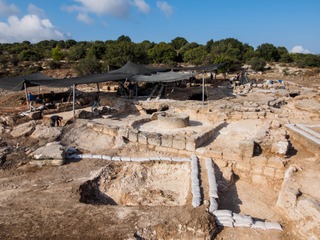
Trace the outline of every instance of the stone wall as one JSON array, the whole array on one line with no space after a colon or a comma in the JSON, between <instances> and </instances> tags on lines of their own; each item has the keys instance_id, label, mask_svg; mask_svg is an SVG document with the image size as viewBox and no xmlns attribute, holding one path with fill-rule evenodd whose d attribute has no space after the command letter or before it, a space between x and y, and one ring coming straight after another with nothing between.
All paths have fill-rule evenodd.
<instances>
[{"instance_id":1,"label":"stone wall","mask_svg":"<svg viewBox=\"0 0 320 240\"><path fill-rule=\"evenodd\" d=\"M197 156L200 156L204 158L208 157L212 158L219 168L223 168L232 162L233 169L235 173L241 177L249 180L256 184L270 184L277 180L282 180L284 175L286 162L284 158L275 156L271 157L260 156L250 157L242 157L235 153L215 151L213 150L202 151L199 148L199 152L197 149Z\"/></svg>"}]
</instances>

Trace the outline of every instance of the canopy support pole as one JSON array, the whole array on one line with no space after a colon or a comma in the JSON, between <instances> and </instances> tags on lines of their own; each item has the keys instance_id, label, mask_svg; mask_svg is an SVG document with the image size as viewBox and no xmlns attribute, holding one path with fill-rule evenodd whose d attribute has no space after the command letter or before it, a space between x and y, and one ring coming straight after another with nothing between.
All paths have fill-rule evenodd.
<instances>
[{"instance_id":1,"label":"canopy support pole","mask_svg":"<svg viewBox=\"0 0 320 240\"><path fill-rule=\"evenodd\" d=\"M204 105L204 99L205 85L204 72L203 70L202 79L202 105Z\"/></svg>"},{"instance_id":2,"label":"canopy support pole","mask_svg":"<svg viewBox=\"0 0 320 240\"><path fill-rule=\"evenodd\" d=\"M73 87L73 120L75 120L75 85L74 83L72 89Z\"/></svg>"},{"instance_id":3,"label":"canopy support pole","mask_svg":"<svg viewBox=\"0 0 320 240\"><path fill-rule=\"evenodd\" d=\"M29 103L27 89L26 83L24 81L24 85L25 93L26 101L27 109L31 108L29 107Z\"/></svg>"}]
</instances>

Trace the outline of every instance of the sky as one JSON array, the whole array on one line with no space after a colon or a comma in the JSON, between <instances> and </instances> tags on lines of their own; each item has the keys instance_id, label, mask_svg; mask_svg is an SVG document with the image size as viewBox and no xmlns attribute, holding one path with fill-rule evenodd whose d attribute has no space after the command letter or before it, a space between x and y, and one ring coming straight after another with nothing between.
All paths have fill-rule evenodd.
<instances>
[{"instance_id":1,"label":"sky","mask_svg":"<svg viewBox=\"0 0 320 240\"><path fill-rule=\"evenodd\" d=\"M320 54L320 0L196 0L168 0L164 1L156 0L12 0L0 0L0 43L9 43L27 41L34 43L44 40L62 40L73 39L77 41L115 40L122 35L129 36L133 42L139 43L145 40L157 43L162 42L170 43L175 37L183 37L189 42L196 42L200 44L205 44L210 40L216 41L228 38L234 38L255 48L263 43L270 43L277 47L286 47L288 51L293 52Z\"/></svg>"}]
</instances>

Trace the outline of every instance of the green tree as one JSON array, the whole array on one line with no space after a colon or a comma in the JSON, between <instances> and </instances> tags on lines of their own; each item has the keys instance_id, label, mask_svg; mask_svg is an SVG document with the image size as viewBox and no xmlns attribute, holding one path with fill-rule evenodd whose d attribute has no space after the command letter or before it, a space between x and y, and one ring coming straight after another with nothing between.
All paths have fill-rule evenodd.
<instances>
[{"instance_id":1,"label":"green tree","mask_svg":"<svg viewBox=\"0 0 320 240\"><path fill-rule=\"evenodd\" d=\"M208 54L205 47L203 46L198 46L197 48L193 48L185 52L184 55L183 61L188 63L196 65L200 65L204 64Z\"/></svg>"},{"instance_id":2,"label":"green tree","mask_svg":"<svg viewBox=\"0 0 320 240\"><path fill-rule=\"evenodd\" d=\"M296 53L291 55L293 58L298 67L304 68L309 67L320 67L320 56L318 55L310 54L306 54Z\"/></svg>"},{"instance_id":3,"label":"green tree","mask_svg":"<svg viewBox=\"0 0 320 240\"><path fill-rule=\"evenodd\" d=\"M89 57L93 57L97 59L101 60L105 54L106 48L105 43L101 41L97 41L93 43L92 43L87 52L87 54Z\"/></svg>"},{"instance_id":4,"label":"green tree","mask_svg":"<svg viewBox=\"0 0 320 240\"><path fill-rule=\"evenodd\" d=\"M109 41L106 46L106 50L105 53L103 60L104 59L108 65L122 66L129 61L129 60L134 61L135 57L135 50L134 52L135 45L134 43L127 41Z\"/></svg>"},{"instance_id":5,"label":"green tree","mask_svg":"<svg viewBox=\"0 0 320 240\"><path fill-rule=\"evenodd\" d=\"M118 37L117 41L119 42L123 42L122 41L131 43L131 38L129 36L121 35L122 36Z\"/></svg>"},{"instance_id":6,"label":"green tree","mask_svg":"<svg viewBox=\"0 0 320 240\"><path fill-rule=\"evenodd\" d=\"M172 64L174 61L176 57L176 53L174 48L173 48L171 44L163 43L165 42L159 42L161 43L157 44L152 48L148 50L148 56L151 62L154 63L159 63Z\"/></svg>"},{"instance_id":7,"label":"green tree","mask_svg":"<svg viewBox=\"0 0 320 240\"><path fill-rule=\"evenodd\" d=\"M257 57L265 59L267 61L279 61L280 57L280 55L277 48L273 45L268 43L264 43L264 44L258 46L256 50Z\"/></svg>"},{"instance_id":8,"label":"green tree","mask_svg":"<svg viewBox=\"0 0 320 240\"><path fill-rule=\"evenodd\" d=\"M57 62L58 61L62 60L64 56L63 52L61 51L58 45L52 50L52 59Z\"/></svg>"},{"instance_id":9,"label":"green tree","mask_svg":"<svg viewBox=\"0 0 320 240\"><path fill-rule=\"evenodd\" d=\"M76 41L72 39L67 39L69 40L66 40L65 44L65 48L69 49L73 46L77 44L77 42Z\"/></svg>"},{"instance_id":10,"label":"green tree","mask_svg":"<svg viewBox=\"0 0 320 240\"><path fill-rule=\"evenodd\" d=\"M71 47L67 54L68 59L74 61L76 61L85 58L86 54L86 44L82 43L77 43L77 44Z\"/></svg>"},{"instance_id":11,"label":"green tree","mask_svg":"<svg viewBox=\"0 0 320 240\"><path fill-rule=\"evenodd\" d=\"M179 51L182 47L186 45L188 42L185 38L181 37L176 37L175 39L171 40L171 43L175 50Z\"/></svg>"},{"instance_id":12,"label":"green tree","mask_svg":"<svg viewBox=\"0 0 320 240\"><path fill-rule=\"evenodd\" d=\"M42 55L40 54L36 51L29 49L25 50L23 50L19 55L19 60L24 61L38 61L42 59Z\"/></svg>"}]
</instances>

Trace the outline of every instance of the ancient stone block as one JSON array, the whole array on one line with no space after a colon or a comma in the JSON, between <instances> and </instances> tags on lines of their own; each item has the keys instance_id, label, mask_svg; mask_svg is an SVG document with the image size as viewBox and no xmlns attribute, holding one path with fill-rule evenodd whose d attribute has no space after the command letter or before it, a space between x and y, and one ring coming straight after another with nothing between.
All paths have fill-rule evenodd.
<instances>
[{"instance_id":1,"label":"ancient stone block","mask_svg":"<svg viewBox=\"0 0 320 240\"><path fill-rule=\"evenodd\" d=\"M146 144L144 145L148 144L148 142L147 133L143 132L139 132L138 135L138 142L142 144Z\"/></svg>"},{"instance_id":2,"label":"ancient stone block","mask_svg":"<svg viewBox=\"0 0 320 240\"><path fill-rule=\"evenodd\" d=\"M194 138L192 137L187 137L186 140L186 150L190 151L194 151L196 148L196 143Z\"/></svg>"},{"instance_id":3,"label":"ancient stone block","mask_svg":"<svg viewBox=\"0 0 320 240\"><path fill-rule=\"evenodd\" d=\"M223 151L222 156L222 158L225 160L236 161L238 161L236 162L241 161L241 156L237 153L232 152L228 151Z\"/></svg>"},{"instance_id":4,"label":"ancient stone block","mask_svg":"<svg viewBox=\"0 0 320 240\"><path fill-rule=\"evenodd\" d=\"M147 138L147 140L148 144L156 146L161 146L161 135L157 133L148 133Z\"/></svg>"},{"instance_id":5,"label":"ancient stone block","mask_svg":"<svg viewBox=\"0 0 320 240\"><path fill-rule=\"evenodd\" d=\"M165 147L161 146L155 146L155 151L160 152L168 152L170 148Z\"/></svg>"},{"instance_id":6,"label":"ancient stone block","mask_svg":"<svg viewBox=\"0 0 320 240\"><path fill-rule=\"evenodd\" d=\"M179 149L185 149L186 147L186 140L184 136L181 136L177 135L173 137L173 139L172 148Z\"/></svg>"},{"instance_id":7,"label":"ancient stone block","mask_svg":"<svg viewBox=\"0 0 320 240\"><path fill-rule=\"evenodd\" d=\"M272 167L278 169L283 169L284 167L284 161L283 163L282 158L278 157L272 157L268 159L267 166Z\"/></svg>"},{"instance_id":8,"label":"ancient stone block","mask_svg":"<svg viewBox=\"0 0 320 240\"><path fill-rule=\"evenodd\" d=\"M254 141L250 140L242 140L239 144L239 152L241 157L252 157L254 152Z\"/></svg>"},{"instance_id":9,"label":"ancient stone block","mask_svg":"<svg viewBox=\"0 0 320 240\"><path fill-rule=\"evenodd\" d=\"M271 167L265 167L264 170L263 174L268 177L273 178L274 178L275 173L275 169Z\"/></svg>"},{"instance_id":10,"label":"ancient stone block","mask_svg":"<svg viewBox=\"0 0 320 240\"><path fill-rule=\"evenodd\" d=\"M245 172L250 172L251 170L251 166L248 164L240 162L238 162L235 164L235 168L240 171Z\"/></svg>"},{"instance_id":11,"label":"ancient stone block","mask_svg":"<svg viewBox=\"0 0 320 240\"><path fill-rule=\"evenodd\" d=\"M48 143L46 146L38 148L38 149L31 153L28 155L34 159L32 164L39 165L62 165L64 162L66 155L64 147L58 142L54 142L52 143Z\"/></svg>"},{"instance_id":12,"label":"ancient stone block","mask_svg":"<svg viewBox=\"0 0 320 240\"><path fill-rule=\"evenodd\" d=\"M284 171L282 170L277 170L276 168L275 173L275 178L278 179L283 179L284 177Z\"/></svg>"},{"instance_id":13,"label":"ancient stone block","mask_svg":"<svg viewBox=\"0 0 320 240\"><path fill-rule=\"evenodd\" d=\"M129 141L132 142L137 142L138 140L138 131L136 130L130 130L128 136Z\"/></svg>"},{"instance_id":14,"label":"ancient stone block","mask_svg":"<svg viewBox=\"0 0 320 240\"><path fill-rule=\"evenodd\" d=\"M163 136L162 134L161 141L161 146L172 148L173 139L173 135L168 134L164 134Z\"/></svg>"},{"instance_id":15,"label":"ancient stone block","mask_svg":"<svg viewBox=\"0 0 320 240\"><path fill-rule=\"evenodd\" d=\"M196 135L195 138L196 148L198 148L203 145L204 141L204 139L202 135Z\"/></svg>"},{"instance_id":16,"label":"ancient stone block","mask_svg":"<svg viewBox=\"0 0 320 240\"><path fill-rule=\"evenodd\" d=\"M128 138L129 132L128 128L119 128L117 132L118 135L123 137Z\"/></svg>"},{"instance_id":17,"label":"ancient stone block","mask_svg":"<svg viewBox=\"0 0 320 240\"><path fill-rule=\"evenodd\" d=\"M35 121L31 121L24 123L14 127L11 133L12 136L15 137L27 136L31 134L35 129Z\"/></svg>"},{"instance_id":18,"label":"ancient stone block","mask_svg":"<svg viewBox=\"0 0 320 240\"><path fill-rule=\"evenodd\" d=\"M252 166L251 174L252 173L254 175L262 175L263 173L264 167L262 166L256 165L258 166Z\"/></svg>"},{"instance_id":19,"label":"ancient stone block","mask_svg":"<svg viewBox=\"0 0 320 240\"><path fill-rule=\"evenodd\" d=\"M228 162L224 160L220 159L213 159L214 162L219 168L223 168L227 166L228 164Z\"/></svg>"},{"instance_id":20,"label":"ancient stone block","mask_svg":"<svg viewBox=\"0 0 320 240\"><path fill-rule=\"evenodd\" d=\"M284 155L287 153L289 145L288 141L278 141L280 142L276 142L272 144L271 151L274 153Z\"/></svg>"},{"instance_id":21,"label":"ancient stone block","mask_svg":"<svg viewBox=\"0 0 320 240\"><path fill-rule=\"evenodd\" d=\"M222 159L222 152L220 151L210 150L206 152L209 154L206 154L206 157L212 157L210 158L218 160Z\"/></svg>"},{"instance_id":22,"label":"ancient stone block","mask_svg":"<svg viewBox=\"0 0 320 240\"><path fill-rule=\"evenodd\" d=\"M256 165L265 166L267 163L267 158L262 156L259 156L251 158L251 163L252 165Z\"/></svg>"}]
</instances>

